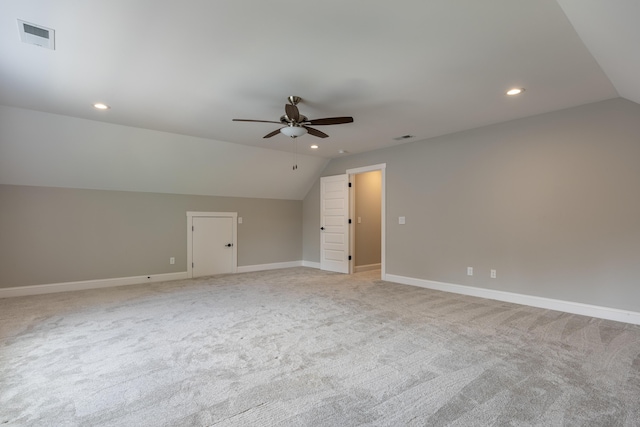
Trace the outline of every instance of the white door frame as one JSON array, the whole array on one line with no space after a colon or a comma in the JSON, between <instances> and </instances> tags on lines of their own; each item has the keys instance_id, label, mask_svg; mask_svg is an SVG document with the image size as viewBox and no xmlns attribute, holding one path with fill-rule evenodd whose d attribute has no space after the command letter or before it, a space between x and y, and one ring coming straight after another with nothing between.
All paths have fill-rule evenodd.
<instances>
[{"instance_id":1,"label":"white door frame","mask_svg":"<svg viewBox=\"0 0 640 427\"><path fill-rule=\"evenodd\" d=\"M237 212L197 212L189 211L186 212L187 218L187 278L193 278L193 255L192 250L193 238L192 234L193 220L194 217L232 217L232 273L237 273Z\"/></svg>"},{"instance_id":2,"label":"white door frame","mask_svg":"<svg viewBox=\"0 0 640 427\"><path fill-rule=\"evenodd\" d=\"M379 170L381 173L381 279L386 281L386 163L350 169L347 169L345 173L349 175L349 182L355 182L354 175ZM350 229L350 253L355 255L355 226L352 221ZM349 191L349 215L351 218L355 211L355 202L354 191ZM353 274L355 257L353 257L349 264L349 273Z\"/></svg>"}]
</instances>

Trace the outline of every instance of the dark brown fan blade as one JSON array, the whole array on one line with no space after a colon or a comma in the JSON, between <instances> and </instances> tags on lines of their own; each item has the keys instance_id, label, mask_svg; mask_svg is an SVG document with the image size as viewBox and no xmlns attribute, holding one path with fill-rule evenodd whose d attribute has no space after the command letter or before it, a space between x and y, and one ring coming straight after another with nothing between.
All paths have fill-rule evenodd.
<instances>
[{"instance_id":1,"label":"dark brown fan blade","mask_svg":"<svg viewBox=\"0 0 640 427\"><path fill-rule=\"evenodd\" d=\"M298 108L294 105L290 104L286 104L285 107L285 111L287 116L293 121L297 123L299 121L300 117Z\"/></svg>"},{"instance_id":2,"label":"dark brown fan blade","mask_svg":"<svg viewBox=\"0 0 640 427\"><path fill-rule=\"evenodd\" d=\"M349 123L353 123L353 117L335 117L331 118L326 118L309 120L304 123L316 126L319 125L331 125Z\"/></svg>"},{"instance_id":3,"label":"dark brown fan blade","mask_svg":"<svg viewBox=\"0 0 640 427\"><path fill-rule=\"evenodd\" d=\"M244 119L232 119L232 121L252 122L271 123L282 124L281 122L271 121L262 120Z\"/></svg>"},{"instance_id":4,"label":"dark brown fan blade","mask_svg":"<svg viewBox=\"0 0 640 427\"><path fill-rule=\"evenodd\" d=\"M280 129L278 129L264 136L263 138L270 138L280 133Z\"/></svg>"},{"instance_id":5,"label":"dark brown fan blade","mask_svg":"<svg viewBox=\"0 0 640 427\"><path fill-rule=\"evenodd\" d=\"M327 138L328 136L328 135L316 129L311 128L306 126L303 126L308 132L311 135L322 138Z\"/></svg>"}]
</instances>

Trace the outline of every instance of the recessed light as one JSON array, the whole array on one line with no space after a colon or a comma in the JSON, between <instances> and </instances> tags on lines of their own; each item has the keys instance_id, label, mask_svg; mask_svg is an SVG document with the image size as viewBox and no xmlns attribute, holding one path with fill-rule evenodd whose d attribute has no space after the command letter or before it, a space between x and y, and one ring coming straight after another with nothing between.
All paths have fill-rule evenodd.
<instances>
[{"instance_id":1,"label":"recessed light","mask_svg":"<svg viewBox=\"0 0 640 427\"><path fill-rule=\"evenodd\" d=\"M319 147L318 145L314 144L315 145L311 145L310 148L313 149L318 149Z\"/></svg>"},{"instance_id":2,"label":"recessed light","mask_svg":"<svg viewBox=\"0 0 640 427\"><path fill-rule=\"evenodd\" d=\"M337 152L339 152L339 154L348 154L349 152L347 150L341 149Z\"/></svg>"},{"instance_id":3,"label":"recessed light","mask_svg":"<svg viewBox=\"0 0 640 427\"><path fill-rule=\"evenodd\" d=\"M525 91L525 89L523 88L514 88L507 91L506 94L507 95L511 96L518 95Z\"/></svg>"},{"instance_id":4,"label":"recessed light","mask_svg":"<svg viewBox=\"0 0 640 427\"><path fill-rule=\"evenodd\" d=\"M103 103L96 103L92 105L94 106L93 107L100 110L106 110L111 108L107 105Z\"/></svg>"}]
</instances>

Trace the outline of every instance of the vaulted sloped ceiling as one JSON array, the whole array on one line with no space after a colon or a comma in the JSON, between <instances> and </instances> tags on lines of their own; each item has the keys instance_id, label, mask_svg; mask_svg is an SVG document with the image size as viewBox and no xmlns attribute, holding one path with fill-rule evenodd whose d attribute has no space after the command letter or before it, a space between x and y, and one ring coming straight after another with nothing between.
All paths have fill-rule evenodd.
<instances>
[{"instance_id":1,"label":"vaulted sloped ceiling","mask_svg":"<svg viewBox=\"0 0 640 427\"><path fill-rule=\"evenodd\" d=\"M615 0L611 1L597 0L557 0L561 6L580 37L612 83L620 96L640 104L640 86L638 78L640 74L640 29L638 22L640 15L640 2L636 0Z\"/></svg>"},{"instance_id":2,"label":"vaulted sloped ceiling","mask_svg":"<svg viewBox=\"0 0 640 427\"><path fill-rule=\"evenodd\" d=\"M255 0L239 1L101 0L86 2L74 0L4 0L0 17L0 106L0 183L281 198L301 199L329 158L397 145L396 137L411 135L406 141L426 140L431 137L620 96L639 103L640 91L634 76L640 75L639 30L635 22L640 7L635 0L499 0L365 1ZM298 161L294 160L295 143L282 134L263 140L264 135L278 128L277 124L232 122L233 118L279 120L288 95L301 95L300 112L310 118L354 116L354 123L320 128L331 136L323 140L307 135L297 139ZM55 29L55 51L20 42L17 19ZM506 97L506 89L523 86L527 91L517 97ZM100 112L90 106L101 100L112 107Z\"/></svg>"}]
</instances>

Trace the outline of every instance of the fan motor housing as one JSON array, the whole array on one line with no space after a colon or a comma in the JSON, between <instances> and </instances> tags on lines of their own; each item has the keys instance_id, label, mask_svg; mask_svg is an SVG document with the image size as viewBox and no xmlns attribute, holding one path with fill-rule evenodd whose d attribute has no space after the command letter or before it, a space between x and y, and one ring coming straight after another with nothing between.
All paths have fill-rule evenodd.
<instances>
[{"instance_id":1,"label":"fan motor housing","mask_svg":"<svg viewBox=\"0 0 640 427\"><path fill-rule=\"evenodd\" d=\"M287 115L282 115L280 118L280 122L287 125L293 122ZM306 116L302 115L299 116L300 120L299 119L298 123L303 123L309 120L308 119Z\"/></svg>"}]
</instances>

